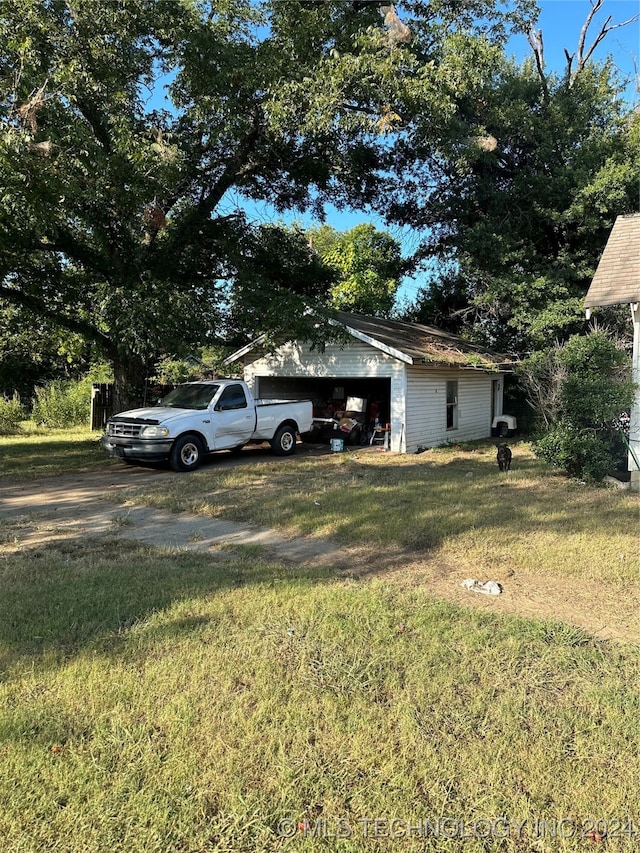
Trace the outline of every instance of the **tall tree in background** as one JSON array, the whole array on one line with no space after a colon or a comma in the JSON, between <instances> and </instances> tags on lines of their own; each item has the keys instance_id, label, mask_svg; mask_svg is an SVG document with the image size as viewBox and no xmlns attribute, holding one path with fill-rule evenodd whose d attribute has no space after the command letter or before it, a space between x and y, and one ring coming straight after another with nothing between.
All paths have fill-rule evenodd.
<instances>
[{"instance_id":1,"label":"tall tree in background","mask_svg":"<svg viewBox=\"0 0 640 853\"><path fill-rule=\"evenodd\" d=\"M371 224L360 224L345 232L339 232L326 224L309 232L313 249L324 264L335 272L337 280L330 290L330 301L332 306L339 310L375 316L389 316L394 308L395 297L405 266L402 258L400 244L388 233L377 229Z\"/></svg>"},{"instance_id":2,"label":"tall tree in background","mask_svg":"<svg viewBox=\"0 0 640 853\"><path fill-rule=\"evenodd\" d=\"M625 105L611 63L595 64L590 60L593 43L601 41L612 26L608 21L590 43L587 33L598 3L584 5L590 11L575 54L568 53L565 74L553 75L545 67L541 32L531 29L532 58L519 65L496 53L475 86L459 93L448 136L443 133L435 146L429 127L416 118L412 137L401 143L406 170L394 187L391 217L424 229L423 257L439 261L432 283L413 308L412 317L468 334L505 351L522 354L585 329L582 302L616 215L637 211L640 188L640 114Z\"/></svg>"},{"instance_id":3,"label":"tall tree in background","mask_svg":"<svg viewBox=\"0 0 640 853\"><path fill-rule=\"evenodd\" d=\"M312 209L321 219L324 203L362 207L383 195L392 132L400 122L396 103L411 101L433 125L422 130L433 139L451 114L457 90L478 74L454 44L463 30L467 54L505 43L514 13L501 13L499 1L439 0L407 3L411 35L391 7L382 21L378 4L263 0L128 0L123 4L94 0L5 0L0 26L0 299L95 343L114 366L117 407L126 406L160 351L170 352L240 333L253 318L262 332L313 333L302 308L326 303L326 280L298 234L251 222L245 202L264 202L277 211ZM157 96L166 89L166 104ZM532 0L519 0L528 10Z\"/></svg>"}]
</instances>

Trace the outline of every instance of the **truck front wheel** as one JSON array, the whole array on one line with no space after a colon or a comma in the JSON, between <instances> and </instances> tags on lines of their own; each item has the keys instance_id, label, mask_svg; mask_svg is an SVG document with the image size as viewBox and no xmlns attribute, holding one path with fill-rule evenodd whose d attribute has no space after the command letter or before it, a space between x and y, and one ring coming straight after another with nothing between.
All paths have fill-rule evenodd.
<instances>
[{"instance_id":1,"label":"truck front wheel","mask_svg":"<svg viewBox=\"0 0 640 853\"><path fill-rule=\"evenodd\" d=\"M185 435L180 437L174 442L169 459L171 468L175 471L185 472L195 470L201 463L204 451L203 446L199 438L194 435Z\"/></svg>"},{"instance_id":2,"label":"truck front wheel","mask_svg":"<svg viewBox=\"0 0 640 853\"><path fill-rule=\"evenodd\" d=\"M296 433L293 427L285 425L279 428L271 441L271 447L274 454L280 456L284 456L294 454L296 447Z\"/></svg>"}]
</instances>

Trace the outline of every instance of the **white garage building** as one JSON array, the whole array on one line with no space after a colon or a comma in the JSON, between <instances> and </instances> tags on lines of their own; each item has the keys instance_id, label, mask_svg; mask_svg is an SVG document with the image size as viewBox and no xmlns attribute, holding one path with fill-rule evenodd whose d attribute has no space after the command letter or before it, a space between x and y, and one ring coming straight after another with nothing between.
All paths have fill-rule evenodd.
<instances>
[{"instance_id":1,"label":"white garage building","mask_svg":"<svg viewBox=\"0 0 640 853\"><path fill-rule=\"evenodd\" d=\"M334 323L346 332L345 341L328 343L322 352L304 343L290 342L266 353L261 338L239 350L227 359L228 364L244 361L244 378L257 398L313 399L315 415L355 409L355 401L362 401L362 413L365 418L375 410L384 425L389 424L389 444L392 451L413 453L422 448L488 437L492 434L506 434L513 423L503 412L504 373L510 372L510 363L505 358L443 331L422 325L338 312Z\"/></svg>"}]
</instances>

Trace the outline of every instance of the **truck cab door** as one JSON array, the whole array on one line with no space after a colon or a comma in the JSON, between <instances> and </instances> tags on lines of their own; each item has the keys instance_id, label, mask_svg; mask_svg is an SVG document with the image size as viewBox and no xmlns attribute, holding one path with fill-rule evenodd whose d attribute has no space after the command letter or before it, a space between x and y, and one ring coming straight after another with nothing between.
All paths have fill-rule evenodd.
<instances>
[{"instance_id":1,"label":"truck cab door","mask_svg":"<svg viewBox=\"0 0 640 853\"><path fill-rule=\"evenodd\" d=\"M234 383L225 387L213 405L213 410L211 414L213 442L212 449L216 450L234 447L246 443L252 437L255 427L255 406L247 401L245 390L241 384Z\"/></svg>"}]
</instances>

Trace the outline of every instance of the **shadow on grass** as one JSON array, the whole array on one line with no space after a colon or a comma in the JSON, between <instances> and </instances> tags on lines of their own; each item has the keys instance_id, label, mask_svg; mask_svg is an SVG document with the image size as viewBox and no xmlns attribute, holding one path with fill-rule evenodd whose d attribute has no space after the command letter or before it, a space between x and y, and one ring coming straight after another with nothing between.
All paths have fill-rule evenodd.
<instances>
[{"instance_id":1,"label":"shadow on grass","mask_svg":"<svg viewBox=\"0 0 640 853\"><path fill-rule=\"evenodd\" d=\"M73 440L62 438L56 439L48 439L37 436L4 436L0 441L0 468L3 480L13 480L27 476L32 478L54 474L75 472L87 469L98 470L110 468L111 462L98 443L98 437Z\"/></svg>"},{"instance_id":2,"label":"shadow on grass","mask_svg":"<svg viewBox=\"0 0 640 853\"><path fill-rule=\"evenodd\" d=\"M560 538L581 533L594 534L603 531L624 534L637 527L638 502L628 495L572 482L558 473L542 470L541 462L529 458L519 459L511 472L499 472L494 461L473 454L444 462L434 454L432 464L404 464L397 466L361 465L354 461L343 466L339 476L335 469L315 467L311 495L319 497L320 507L295 506L294 500L283 495L287 505L285 520L306 530L311 519L332 529L332 537L343 542L395 543L403 547L430 549L440 546L444 541L474 531L479 537L486 536L489 548L495 538L517 540L524 536L542 533ZM269 479L269 492L277 493L276 477Z\"/></svg>"},{"instance_id":3,"label":"shadow on grass","mask_svg":"<svg viewBox=\"0 0 640 853\"><path fill-rule=\"evenodd\" d=\"M540 476L541 463L527 458L516 460L511 474L500 474L493 459L471 453L446 461L436 453L417 462L403 460L398 464L361 464L345 455L274 460L266 450L263 462L256 456L245 465L220 454L214 481L206 469L191 477L174 475L182 493L201 498L213 487L220 489L226 469L229 473L228 487L241 515L255 522L256 507L271 507L271 521L312 533L325 527L343 543L379 546L379 558L371 562L366 575L384 572L389 562L384 543L424 552L468 531L475 531L494 552L509 555L512 544L542 530L558 537L602 528L609 534L637 531L637 502L616 493L573 486L560 476ZM143 545L112 540L78 539L0 557L0 667L6 668L24 658L73 655L86 648L117 654L129 629L176 603L218 594L230 589L296 581L315 584L337 575L335 570L284 566L249 552L227 560L198 553L164 551ZM202 629L197 611L172 624L175 636ZM247 467L242 487L232 481L233 469ZM170 480L155 483L159 493L168 491ZM256 474L265 474L264 485L256 485Z\"/></svg>"},{"instance_id":4,"label":"shadow on grass","mask_svg":"<svg viewBox=\"0 0 640 853\"><path fill-rule=\"evenodd\" d=\"M4 592L0 614L0 670L6 670L21 659L69 657L88 647L104 653L118 653L129 631L135 626L176 603L214 595L222 591L248 585L262 585L295 580L313 582L325 580L329 573L318 569L292 568L262 560L222 560L200 553L166 551L130 541L70 540L44 548L36 548L5 556L0 563L0 583ZM196 612L180 618L162 628L176 637L200 629L206 619Z\"/></svg>"},{"instance_id":5,"label":"shadow on grass","mask_svg":"<svg viewBox=\"0 0 640 853\"><path fill-rule=\"evenodd\" d=\"M101 434L97 432L77 438L60 431L58 435L48 438L44 435L26 433L8 436L0 436L0 482L10 483L27 478L33 479L64 474L79 474L89 472L113 472L139 469L172 473L167 461L151 462L143 461L127 464L121 460L109 456L100 445ZM268 443L247 446L237 457L224 450L207 454L203 459L201 473L220 465L239 464L272 459L273 453ZM327 447L301 444L298 448L298 455L316 455L330 452Z\"/></svg>"}]
</instances>

